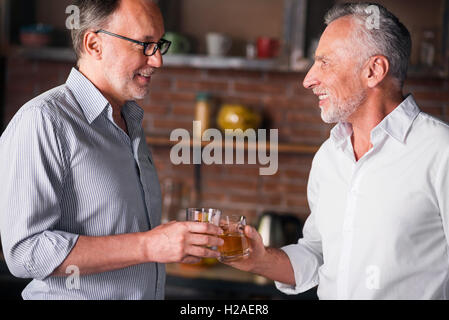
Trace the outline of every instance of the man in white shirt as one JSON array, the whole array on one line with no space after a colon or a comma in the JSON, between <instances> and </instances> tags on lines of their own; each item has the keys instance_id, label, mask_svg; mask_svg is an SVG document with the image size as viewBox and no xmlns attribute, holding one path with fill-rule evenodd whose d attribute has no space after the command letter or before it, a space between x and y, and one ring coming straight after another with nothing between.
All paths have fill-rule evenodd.
<instances>
[{"instance_id":1,"label":"man in white shirt","mask_svg":"<svg viewBox=\"0 0 449 320\"><path fill-rule=\"evenodd\" d=\"M402 90L411 49L410 34L397 18L381 6L368 4L342 4L331 9L326 16L326 27L316 51L315 62L302 84L318 96L323 120L328 123L337 123L313 160L308 186L308 198L311 211L303 230L304 237L294 244L278 249L264 247L259 234L251 227L246 227L245 231L252 244L250 257L230 263L234 267L259 274L275 280L277 288L287 294L300 293L318 285L318 298L323 299L448 299L449 293L449 125L420 111L412 95L403 96Z\"/></svg>"}]
</instances>

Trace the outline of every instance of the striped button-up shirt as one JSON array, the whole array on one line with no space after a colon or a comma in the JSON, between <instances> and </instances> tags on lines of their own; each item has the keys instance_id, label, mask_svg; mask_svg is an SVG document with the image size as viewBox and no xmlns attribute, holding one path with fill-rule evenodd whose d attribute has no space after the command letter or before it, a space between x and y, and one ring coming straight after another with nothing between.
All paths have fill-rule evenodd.
<instances>
[{"instance_id":1,"label":"striped button-up shirt","mask_svg":"<svg viewBox=\"0 0 449 320\"><path fill-rule=\"evenodd\" d=\"M161 195L159 183L150 152L146 144L141 124L144 111L134 102L127 102L122 108L122 114L127 124L129 136L113 121L111 105L94 85L76 69L72 69L66 83L35 98L24 105L13 118L0 139L0 180L3 186L0 195L0 227L3 252L10 271L14 276L33 279L22 293L23 299L160 299L164 298L165 270L164 264L146 263L112 271L76 277L76 269L70 269L67 277L51 276L52 272L63 262L75 245L79 235L92 236L102 236L145 231L160 224L161 214Z\"/></svg>"}]
</instances>

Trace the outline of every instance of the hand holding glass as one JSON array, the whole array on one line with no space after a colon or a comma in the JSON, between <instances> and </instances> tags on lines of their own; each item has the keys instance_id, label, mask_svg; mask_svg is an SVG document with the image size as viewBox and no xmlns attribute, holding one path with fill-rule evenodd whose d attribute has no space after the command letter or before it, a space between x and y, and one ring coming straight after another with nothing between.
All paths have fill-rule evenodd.
<instances>
[{"instance_id":1,"label":"hand holding glass","mask_svg":"<svg viewBox=\"0 0 449 320\"><path fill-rule=\"evenodd\" d=\"M244 229L246 225L246 219L244 216L232 215L226 215L221 217L219 225L223 230L224 234L219 237L224 240L224 244L222 246L218 246L218 251L222 254L218 259L219 261L224 262L233 261L249 255L249 245L248 240L244 233Z\"/></svg>"}]
</instances>

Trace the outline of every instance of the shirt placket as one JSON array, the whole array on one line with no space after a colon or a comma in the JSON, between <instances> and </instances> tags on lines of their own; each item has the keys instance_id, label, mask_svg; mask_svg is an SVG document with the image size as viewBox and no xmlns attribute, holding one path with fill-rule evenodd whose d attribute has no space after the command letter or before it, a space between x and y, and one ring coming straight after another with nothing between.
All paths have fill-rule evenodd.
<instances>
[{"instance_id":1,"label":"shirt placket","mask_svg":"<svg viewBox=\"0 0 449 320\"><path fill-rule=\"evenodd\" d=\"M341 254L338 268L337 289L337 295L338 299L349 299L349 289L350 275L352 251L354 239L354 226L357 207L357 200L360 182L363 175L363 167L366 157L361 157L363 158L356 162L354 158L352 174L348 188L346 209L344 215L342 227L342 241Z\"/></svg>"}]
</instances>

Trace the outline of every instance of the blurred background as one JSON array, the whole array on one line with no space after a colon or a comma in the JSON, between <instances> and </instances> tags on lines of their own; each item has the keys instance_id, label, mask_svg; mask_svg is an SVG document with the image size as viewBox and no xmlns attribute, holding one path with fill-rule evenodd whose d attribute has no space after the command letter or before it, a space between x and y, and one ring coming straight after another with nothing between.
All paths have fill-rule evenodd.
<instances>
[{"instance_id":1,"label":"blurred background","mask_svg":"<svg viewBox=\"0 0 449 320\"><path fill-rule=\"evenodd\" d=\"M313 156L320 144L326 140L332 126L322 123L316 97L302 87L302 82L309 67L320 35L324 28L323 18L326 11L341 0L161 0L160 4L165 20L166 38L173 42L170 53L164 56L164 66L151 79L151 93L147 100L139 102L145 111L143 127L157 168L163 193L163 221L184 220L186 207L216 207L224 212L247 216L248 223L257 227L263 235L265 244L280 247L301 237L302 226L309 213L306 195L307 178ZM0 134L20 107L30 99L64 82L75 63L75 56L71 48L70 33L66 25L72 14L70 0L0 0ZM449 0L380 0L381 4L398 16L411 32L413 44L411 62L405 93L412 92L423 110L449 123ZM259 175L260 164L208 165L171 164L169 155L174 142L168 140L173 129L183 128L192 133L192 120L201 120L204 126L223 130L229 128L279 129L279 162L277 174L267 176ZM214 261L205 260L192 266L174 264L167 266L167 299L316 299L315 289L297 296L287 296L277 291L270 280L231 269ZM15 279L9 273L4 262L0 258L0 298L17 299L28 280Z\"/></svg>"}]
</instances>

